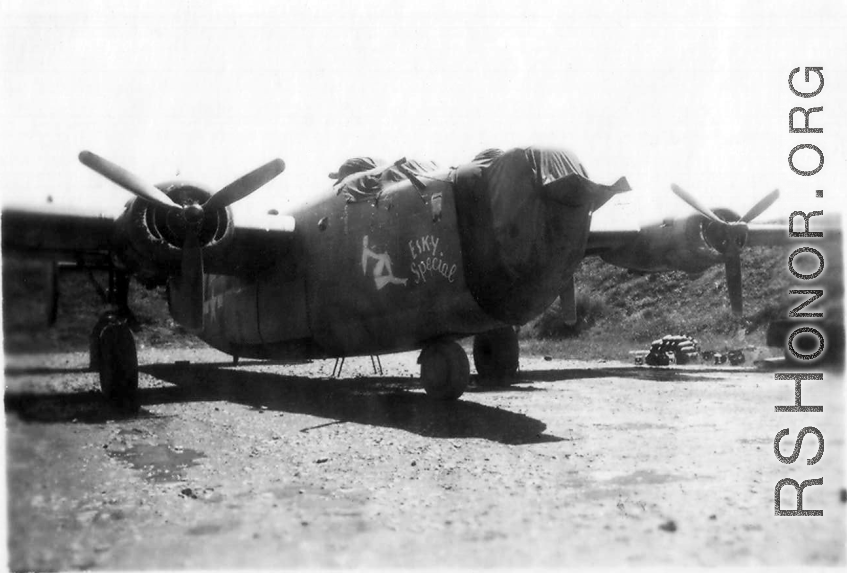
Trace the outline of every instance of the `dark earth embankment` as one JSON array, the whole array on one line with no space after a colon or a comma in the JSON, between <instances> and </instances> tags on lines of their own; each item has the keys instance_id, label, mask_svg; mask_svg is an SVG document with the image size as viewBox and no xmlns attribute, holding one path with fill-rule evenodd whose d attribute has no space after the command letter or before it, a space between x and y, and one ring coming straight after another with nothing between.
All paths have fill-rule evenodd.
<instances>
[{"instance_id":1,"label":"dark earth embankment","mask_svg":"<svg viewBox=\"0 0 847 573\"><path fill-rule=\"evenodd\" d=\"M789 302L788 293L791 283L787 269L785 248L780 247L759 247L746 250L743 256L744 317L735 317L730 310L723 266L717 265L698 275L676 272L647 274L631 272L608 264L597 258L587 258L576 273L578 321L572 328L564 323L558 300L539 317L522 329L522 336L529 346L542 352L564 342L571 357L583 359L623 359L631 349L648 349L651 341L667 334L683 334L697 338L704 349L722 350L750 346L765 346L765 331L771 320L784 316Z\"/></svg>"}]
</instances>

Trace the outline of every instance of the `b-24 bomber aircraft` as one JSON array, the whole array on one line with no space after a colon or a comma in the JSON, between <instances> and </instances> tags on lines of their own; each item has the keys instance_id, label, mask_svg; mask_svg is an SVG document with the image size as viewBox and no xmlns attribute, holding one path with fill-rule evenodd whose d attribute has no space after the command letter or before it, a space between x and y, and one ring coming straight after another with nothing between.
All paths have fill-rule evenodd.
<instances>
[{"instance_id":1,"label":"b-24 bomber aircraft","mask_svg":"<svg viewBox=\"0 0 847 573\"><path fill-rule=\"evenodd\" d=\"M137 410L138 367L127 298L130 275L147 287L166 285L169 308L174 320L212 346L235 357L281 360L358 356L420 349L421 381L427 393L437 399L457 399L469 384L469 360L458 340L474 334L473 355L480 382L507 378L518 369L518 339L513 327L528 322L558 298L575 321L573 274L583 257L595 255L612 264L639 271L700 270L724 262L733 311L742 312L740 252L745 245L776 240L787 231L772 225L754 225L750 222L776 200L778 191L767 195L741 217L729 210L712 211L676 185L672 190L698 212L637 230L591 231L592 214L616 194L630 189L625 177L609 186L593 182L575 154L567 150L532 148L486 151L459 167L439 169L434 164L403 159L388 165L365 158L349 160L334 175L338 180L315 201L290 213L234 214L230 206L266 184L285 169L282 159L271 161L216 192L203 185L180 180L153 185L96 154L84 150L78 158L85 165L135 195L118 217L65 213L45 208L5 209L2 218L2 250L110 270L110 289L117 307L103 314L92 331L92 364L98 366L102 393L117 406Z\"/></svg>"}]
</instances>

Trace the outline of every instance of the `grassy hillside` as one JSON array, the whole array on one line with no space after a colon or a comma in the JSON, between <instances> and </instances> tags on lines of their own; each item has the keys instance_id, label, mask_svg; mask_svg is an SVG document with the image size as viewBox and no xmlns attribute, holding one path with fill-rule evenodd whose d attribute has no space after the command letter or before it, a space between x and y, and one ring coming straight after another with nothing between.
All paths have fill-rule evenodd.
<instances>
[{"instance_id":1,"label":"grassy hillside","mask_svg":"<svg viewBox=\"0 0 847 573\"><path fill-rule=\"evenodd\" d=\"M650 341L666 334L688 334L700 339L704 348L719 349L747 344L762 345L768 320L779 314L780 304L784 305L788 284L784 249L777 248L747 249L744 259L744 279L745 321L730 314L722 267L715 267L694 278L680 272L645 275L633 274L591 257L584 261L577 275L577 294L580 319L575 328L568 327L563 322L558 301L540 317L521 329L521 335L530 350L580 358L626 359L628 350L648 348ZM51 328L46 325L47 275L44 264L10 259L3 262L3 283L4 347L8 352L86 349L88 333L105 306L85 273L75 272L63 275L57 325ZM163 288L149 291L132 282L130 303L143 328L137 336L140 345L193 345L202 343L175 325L168 313ZM96 273L95 278L105 287L107 280L106 273Z\"/></svg>"},{"instance_id":2,"label":"grassy hillside","mask_svg":"<svg viewBox=\"0 0 847 573\"><path fill-rule=\"evenodd\" d=\"M576 274L578 321L573 328L563 322L558 300L542 315L521 329L522 338L542 341L526 345L541 352L553 350L559 345L570 356L577 358L608 358L625 359L629 350L647 349L650 342L666 334L684 334L700 339L703 348L719 350L751 344L759 346L764 345L764 334L769 321L784 312L789 284L784 248L753 248L745 250L743 257L744 301L744 319L733 316L730 310L723 266L716 266L697 276L692 276L682 272L647 274L633 273L608 264L597 258L586 259Z\"/></svg>"}]
</instances>

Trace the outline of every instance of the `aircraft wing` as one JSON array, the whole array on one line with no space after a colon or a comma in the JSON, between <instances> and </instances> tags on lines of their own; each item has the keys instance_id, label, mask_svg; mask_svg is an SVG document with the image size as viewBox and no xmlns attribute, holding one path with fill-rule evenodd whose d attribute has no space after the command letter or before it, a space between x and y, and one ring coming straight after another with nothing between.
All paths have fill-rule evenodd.
<instances>
[{"instance_id":1,"label":"aircraft wing","mask_svg":"<svg viewBox=\"0 0 847 573\"><path fill-rule=\"evenodd\" d=\"M615 195L605 206L593 213L586 251L586 255L596 255L610 249L615 249L636 240L639 236L641 229L632 216L634 208L630 194Z\"/></svg>"},{"instance_id":2,"label":"aircraft wing","mask_svg":"<svg viewBox=\"0 0 847 573\"><path fill-rule=\"evenodd\" d=\"M789 238L787 224L777 223L769 224L750 224L747 245L752 246L768 246L795 243L799 245L799 238ZM827 241L834 241L839 242L842 233L841 218L839 213L825 218L811 218L809 230L813 232L820 232L824 233L823 239ZM801 219L797 216L794 232L805 232ZM813 243L822 239L818 237L808 239Z\"/></svg>"},{"instance_id":3,"label":"aircraft wing","mask_svg":"<svg viewBox=\"0 0 847 573\"><path fill-rule=\"evenodd\" d=\"M192 330L202 328L205 274L237 275L263 273L279 265L290 266L294 231L294 219L272 211L260 216L239 216L244 222L239 224L233 219L232 205L247 197L283 172L285 165L283 159L276 158L247 173L215 192L204 185L183 181L171 181L153 185L138 175L105 158L86 150L78 154L81 163L135 196L117 218L96 214L55 213L41 208L4 210L2 217L2 241L4 253L23 252L56 259L69 258L79 264L96 261L135 275L148 286L167 283L172 286L171 303L180 308L181 322Z\"/></svg>"},{"instance_id":4,"label":"aircraft wing","mask_svg":"<svg viewBox=\"0 0 847 573\"><path fill-rule=\"evenodd\" d=\"M747 246L774 246L782 244L786 244L789 240L787 224L750 224L748 231Z\"/></svg>"},{"instance_id":5,"label":"aircraft wing","mask_svg":"<svg viewBox=\"0 0 847 573\"><path fill-rule=\"evenodd\" d=\"M642 235L642 231L634 229L592 229L589 235L586 251L586 255L599 254L605 251L623 247L639 239ZM787 225L775 223L771 224L749 224L746 246L777 246L798 240L789 238ZM823 230L827 235L840 233L840 229L837 225L824 228L812 228L816 230Z\"/></svg>"},{"instance_id":6,"label":"aircraft wing","mask_svg":"<svg viewBox=\"0 0 847 573\"><path fill-rule=\"evenodd\" d=\"M133 241L144 243L147 236L135 234L127 242L127 227L131 218L127 216L132 204L128 204L125 214L59 208L52 205L25 207L5 207L0 216L2 231L2 251L4 256L12 254L33 258L73 263L85 267L107 267L112 263L114 254L131 268L143 265L148 270L161 264L164 273L174 271L171 262L156 260L155 251ZM286 250L294 231L294 220L291 216L244 212L236 217L224 248L206 258L206 271L220 274L236 274L242 271L260 271L273 265L279 260L278 255ZM138 260L139 252L151 253L149 259Z\"/></svg>"},{"instance_id":7,"label":"aircraft wing","mask_svg":"<svg viewBox=\"0 0 847 573\"><path fill-rule=\"evenodd\" d=\"M743 312L742 293L742 250L752 246L773 246L786 245L799 239L789 237L788 223L755 223L749 222L767 208L779 195L774 191L742 217L725 210L712 211L680 190L679 194L689 201L699 213L680 217L671 217L638 229L626 228L626 224L614 228L607 225L592 225L587 244L586 255L596 255L608 263L635 271L651 272L683 271L695 274L715 265L724 265L728 291L733 311L740 316ZM797 216L794 222L794 232L821 232L822 236L809 238L813 241L839 241L841 232L840 215L812 218L807 229L802 218Z\"/></svg>"},{"instance_id":8,"label":"aircraft wing","mask_svg":"<svg viewBox=\"0 0 847 573\"><path fill-rule=\"evenodd\" d=\"M60 261L84 263L89 266L108 264L115 228L117 216L112 214L94 211L85 212L58 208L54 206L39 206L35 207L5 207L0 216L0 225L2 229L2 254L18 254L30 257L49 259Z\"/></svg>"},{"instance_id":9,"label":"aircraft wing","mask_svg":"<svg viewBox=\"0 0 847 573\"><path fill-rule=\"evenodd\" d=\"M614 249L627 244L637 239L640 231L628 229L614 230L604 229L602 230L592 230L589 234L586 250L586 255L598 254L609 249Z\"/></svg>"},{"instance_id":10,"label":"aircraft wing","mask_svg":"<svg viewBox=\"0 0 847 573\"><path fill-rule=\"evenodd\" d=\"M752 222L779 198L779 192L775 190L758 201L748 212L741 216L727 209L712 210L692 195L673 184L672 191L695 209L695 213L681 216L670 216L639 227L633 220L633 214L640 212L627 197L615 197L612 208L607 207L594 214L585 255L598 255L608 262L627 268L646 272L676 270L699 272L712 265L738 258L742 249L747 247L785 245L798 240L789 236L789 221L758 223ZM840 213L817 214L805 222L798 211L792 224L794 232L812 231L824 234L811 240L840 240L842 226Z\"/></svg>"}]
</instances>

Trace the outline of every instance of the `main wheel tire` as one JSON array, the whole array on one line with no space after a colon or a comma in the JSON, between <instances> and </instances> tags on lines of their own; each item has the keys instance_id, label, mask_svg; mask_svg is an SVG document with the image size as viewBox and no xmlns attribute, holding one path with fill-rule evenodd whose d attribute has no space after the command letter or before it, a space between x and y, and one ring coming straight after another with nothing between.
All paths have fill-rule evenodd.
<instances>
[{"instance_id":1,"label":"main wheel tire","mask_svg":"<svg viewBox=\"0 0 847 573\"><path fill-rule=\"evenodd\" d=\"M89 336L89 370L96 372L100 372L101 356L101 347L100 338L103 331L107 326L119 323L121 320L120 316L115 310L107 310L100 315Z\"/></svg>"},{"instance_id":2,"label":"main wheel tire","mask_svg":"<svg viewBox=\"0 0 847 573\"><path fill-rule=\"evenodd\" d=\"M511 327L505 327L476 335L474 339L473 352L474 362L479 376L478 380L481 385L502 385L516 375L519 365L519 348L517 332Z\"/></svg>"},{"instance_id":3,"label":"main wheel tire","mask_svg":"<svg viewBox=\"0 0 847 573\"><path fill-rule=\"evenodd\" d=\"M464 350L458 343L443 341L429 345L422 350L419 360L421 367L421 382L428 396L440 400L455 400L461 396L469 384L470 368L468 359Z\"/></svg>"},{"instance_id":4,"label":"main wheel tire","mask_svg":"<svg viewBox=\"0 0 847 573\"><path fill-rule=\"evenodd\" d=\"M138 365L136 349L133 335L125 320L108 324L102 328L99 334L99 367L101 391L109 403L123 411L135 412L139 409L138 392Z\"/></svg>"}]
</instances>

